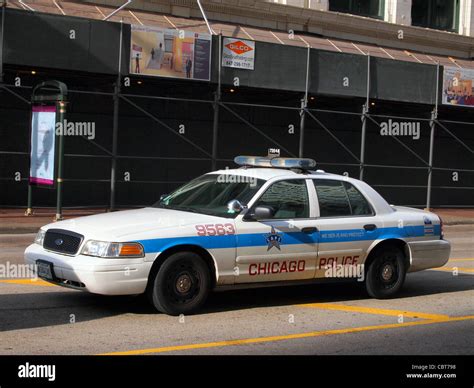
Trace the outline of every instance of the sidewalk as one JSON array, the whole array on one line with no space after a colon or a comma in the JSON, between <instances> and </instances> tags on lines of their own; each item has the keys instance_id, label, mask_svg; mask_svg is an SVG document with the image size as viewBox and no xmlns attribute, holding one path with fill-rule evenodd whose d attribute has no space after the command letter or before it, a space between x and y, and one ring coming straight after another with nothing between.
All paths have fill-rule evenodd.
<instances>
[{"instance_id":1,"label":"sidewalk","mask_svg":"<svg viewBox=\"0 0 474 388\"><path fill-rule=\"evenodd\" d=\"M55 212L55 208L39 209L34 209L34 213L33 216L25 216L25 208L12 208L10 209L0 209L0 234L11 234L36 233L41 226L54 222ZM64 219L68 219L106 212L106 209L78 209L76 210L63 210L63 215Z\"/></svg>"},{"instance_id":2,"label":"sidewalk","mask_svg":"<svg viewBox=\"0 0 474 388\"><path fill-rule=\"evenodd\" d=\"M36 233L41 226L49 223L54 222L55 212L55 208L34 210L34 216L24 216L25 209L16 208L18 209L0 209L0 234L9 234ZM445 225L474 224L474 209L433 209L433 211L441 217ZM77 210L64 210L63 215L64 219L68 219L106 212L106 209L79 209Z\"/></svg>"},{"instance_id":3,"label":"sidewalk","mask_svg":"<svg viewBox=\"0 0 474 388\"><path fill-rule=\"evenodd\" d=\"M432 211L441 217L443 221L444 225L453 225L470 224L474 224L474 208L458 208L454 209L432 209Z\"/></svg>"}]
</instances>

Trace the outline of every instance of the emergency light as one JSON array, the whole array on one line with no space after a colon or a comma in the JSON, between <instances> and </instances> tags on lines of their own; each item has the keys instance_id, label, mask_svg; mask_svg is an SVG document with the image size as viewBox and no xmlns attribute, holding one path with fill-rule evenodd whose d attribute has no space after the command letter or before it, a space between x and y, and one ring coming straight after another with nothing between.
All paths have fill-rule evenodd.
<instances>
[{"instance_id":1,"label":"emergency light","mask_svg":"<svg viewBox=\"0 0 474 388\"><path fill-rule=\"evenodd\" d=\"M273 158L256 156L238 156L233 159L235 163L241 166L262 167L267 167L284 168L293 169L291 168L308 170L316 167L316 163L313 159L305 158L291 158L277 157Z\"/></svg>"}]
</instances>

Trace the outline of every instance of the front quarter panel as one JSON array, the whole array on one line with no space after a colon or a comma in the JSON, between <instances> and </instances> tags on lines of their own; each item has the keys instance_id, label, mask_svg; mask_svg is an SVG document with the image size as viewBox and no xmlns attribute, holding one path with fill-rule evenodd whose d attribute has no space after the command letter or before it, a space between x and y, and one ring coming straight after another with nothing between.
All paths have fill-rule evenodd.
<instances>
[{"instance_id":1,"label":"front quarter panel","mask_svg":"<svg viewBox=\"0 0 474 388\"><path fill-rule=\"evenodd\" d=\"M207 217L201 221L196 220L194 224L171 228L160 229L158 236L150 234L135 240L144 246L147 261L154 261L163 253L172 248L190 246L202 248L210 254L214 262L214 266L216 270L216 280L217 284L233 284L236 248L236 243L235 224L233 219L214 217L216 218L210 221ZM206 224L211 232L204 235L197 230L203 230L202 227L206 228ZM213 230L218 230L215 235Z\"/></svg>"}]
</instances>

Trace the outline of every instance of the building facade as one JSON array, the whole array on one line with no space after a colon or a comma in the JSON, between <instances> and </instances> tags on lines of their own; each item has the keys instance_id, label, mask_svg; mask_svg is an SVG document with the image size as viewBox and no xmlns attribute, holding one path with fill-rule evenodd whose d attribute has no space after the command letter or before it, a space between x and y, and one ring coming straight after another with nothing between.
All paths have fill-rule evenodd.
<instances>
[{"instance_id":1,"label":"building facade","mask_svg":"<svg viewBox=\"0 0 474 388\"><path fill-rule=\"evenodd\" d=\"M7 3L2 9L0 109L0 206L26 206L28 187L32 89L41 81L55 79L68 85L67 121L94 124L94 136L65 136L63 199L65 206L129 207L149 205L181 183L212 169L233 166L233 157L239 154L265 154L268 148L280 148L282 155L313 157L321 169L362 179L376 188L390 203L421 207L473 207L474 171L474 101L472 86L474 43L467 20L473 2L460 2L454 13L459 23L450 28L446 16L433 17L433 8L427 7L428 17L417 14L415 1L305 1L285 4L261 1L202 1L204 16L195 0L118 1L114 0L88 2L33 0ZM33 207L54 206L56 198L53 190L33 188ZM224 53L232 52L234 62L225 62ZM431 28L418 25L423 18ZM248 51L248 59L241 58Z\"/></svg>"}]
</instances>

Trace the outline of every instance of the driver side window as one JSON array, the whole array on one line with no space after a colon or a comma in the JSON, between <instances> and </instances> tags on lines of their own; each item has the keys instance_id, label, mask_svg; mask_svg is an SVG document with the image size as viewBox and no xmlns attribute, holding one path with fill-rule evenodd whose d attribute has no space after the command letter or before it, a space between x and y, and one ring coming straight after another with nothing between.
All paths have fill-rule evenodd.
<instances>
[{"instance_id":1,"label":"driver side window","mask_svg":"<svg viewBox=\"0 0 474 388\"><path fill-rule=\"evenodd\" d=\"M296 179L294 180L289 180L279 181L271 185L259 199L254 206L270 206L276 211L272 219L284 219L309 218L309 202L307 189L305 179Z\"/></svg>"}]
</instances>

